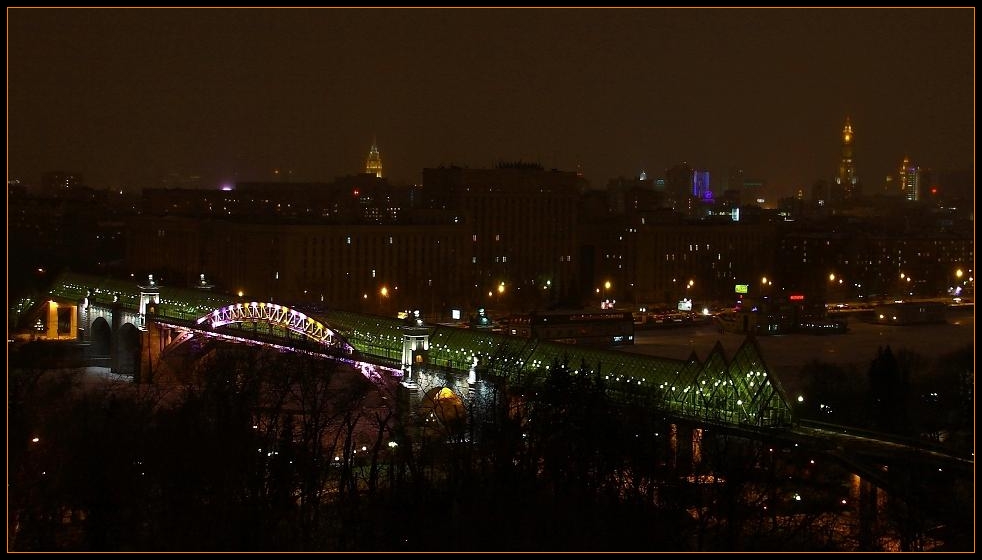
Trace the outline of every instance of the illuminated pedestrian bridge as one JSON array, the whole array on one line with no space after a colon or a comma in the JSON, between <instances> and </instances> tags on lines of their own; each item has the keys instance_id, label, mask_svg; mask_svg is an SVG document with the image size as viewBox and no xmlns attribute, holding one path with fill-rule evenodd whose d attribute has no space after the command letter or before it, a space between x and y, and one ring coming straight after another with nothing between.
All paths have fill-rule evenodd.
<instances>
[{"instance_id":1,"label":"illuminated pedestrian bridge","mask_svg":"<svg viewBox=\"0 0 982 560\"><path fill-rule=\"evenodd\" d=\"M182 347L230 342L298 353L344 362L375 383L398 383L405 402L418 420L453 425L470 413L464 405L487 400L488 395L541 390L557 367L570 376L588 376L615 403L647 409L695 434L706 427L758 440L808 445L826 453L880 487L901 487L913 472L945 472L965 478L974 472L974 457L961 457L922 441L832 425L819 425L798 418L794 406L765 362L754 339L750 338L729 358L718 343L705 359L678 360L508 336L483 330L421 325L399 319L334 310L301 310L273 302L239 301L233 296L192 289L169 288L151 281L141 284L77 274L62 274L42 300L18 302L14 311L29 328L31 338L83 341L91 355L119 373L132 375L137 382L157 384L161 361L180 352Z\"/></svg>"},{"instance_id":2,"label":"illuminated pedestrian bridge","mask_svg":"<svg viewBox=\"0 0 982 560\"><path fill-rule=\"evenodd\" d=\"M465 396L470 386L491 379L508 382L509 386L534 386L544 380L550 367L568 367L572 375L596 375L608 394L623 401L641 402L675 416L714 423L761 427L791 425L793 410L776 379L771 375L754 340L750 339L728 360L719 344L703 361L693 355L686 361L515 337L474 329L460 329L446 326L418 327L399 319L340 311L305 312L276 303L235 301L234 297L193 289L169 288L150 281L141 286L128 282L70 273L62 275L50 291L47 311L72 315L77 331L63 334L91 343L109 353L116 370L145 379L139 375L171 348L194 337L220 337L237 342L269 345L285 350L312 352L344 359L414 384L422 394L446 384L447 374L452 374L451 390Z\"/></svg>"}]
</instances>

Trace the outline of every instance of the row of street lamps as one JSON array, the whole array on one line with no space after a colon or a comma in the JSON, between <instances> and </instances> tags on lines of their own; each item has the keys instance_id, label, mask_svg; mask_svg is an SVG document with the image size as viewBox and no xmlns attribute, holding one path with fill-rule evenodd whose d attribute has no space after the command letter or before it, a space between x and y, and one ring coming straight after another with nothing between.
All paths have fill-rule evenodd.
<instances>
[{"instance_id":1,"label":"row of street lamps","mask_svg":"<svg viewBox=\"0 0 982 560\"><path fill-rule=\"evenodd\" d=\"M602 293L602 302L607 303L608 295L613 286L611 280L606 280L601 287L595 288L598 295ZM390 297L390 289L384 285L377 290L379 311L383 310L383 302ZM954 273L955 278L958 283L968 287L975 279L969 276L966 280L962 280L967 274L959 267ZM496 291L499 298L503 297L507 290L505 281L501 281L494 289L487 292L488 298L493 298ZM828 276L830 284L842 286L845 280L831 271ZM773 280L764 275L761 279L762 288L773 286ZM903 272L899 272L900 281L908 284L912 282L912 277ZM685 288L687 293L695 287L695 279L688 279ZM548 282L543 288L548 288L552 282ZM241 291L237 294L241 297L244 295ZM369 298L367 292L363 299ZM673 279L674 284L677 279Z\"/></svg>"}]
</instances>

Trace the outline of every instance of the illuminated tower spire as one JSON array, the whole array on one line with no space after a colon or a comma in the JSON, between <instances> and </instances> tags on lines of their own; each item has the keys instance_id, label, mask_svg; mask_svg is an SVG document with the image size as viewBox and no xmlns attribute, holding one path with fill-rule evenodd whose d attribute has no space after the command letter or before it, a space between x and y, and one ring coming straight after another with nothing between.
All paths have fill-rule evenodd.
<instances>
[{"instance_id":1,"label":"illuminated tower spire","mask_svg":"<svg viewBox=\"0 0 982 560\"><path fill-rule=\"evenodd\" d=\"M373 137L373 141L365 166L365 173L373 174L378 178L382 178L382 163L380 153L378 149L376 140Z\"/></svg>"},{"instance_id":2,"label":"illuminated tower spire","mask_svg":"<svg viewBox=\"0 0 982 560\"><path fill-rule=\"evenodd\" d=\"M858 193L858 178L856 175L853 157L853 146L855 138L850 119L847 115L842 132L842 139L841 158L836 182L840 185L845 198L851 198Z\"/></svg>"}]
</instances>

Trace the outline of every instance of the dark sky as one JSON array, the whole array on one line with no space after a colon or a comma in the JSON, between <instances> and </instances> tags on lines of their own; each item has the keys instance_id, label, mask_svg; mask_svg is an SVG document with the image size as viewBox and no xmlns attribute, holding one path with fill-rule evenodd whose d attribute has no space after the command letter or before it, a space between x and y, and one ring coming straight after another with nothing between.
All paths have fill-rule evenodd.
<instances>
[{"instance_id":1,"label":"dark sky","mask_svg":"<svg viewBox=\"0 0 982 560\"><path fill-rule=\"evenodd\" d=\"M867 185L880 185L907 152L918 164L940 170L974 168L974 8L960 9L533 9L102 9L8 9L8 175L35 183L46 170L80 172L90 186L133 189L157 185L170 172L201 175L208 188L229 180L271 180L273 168L292 169L295 180L325 180L362 170L373 135L377 137L387 175L398 182L419 182L422 168L451 163L483 168L498 160L524 160L572 171L578 162L595 187L618 175L662 175L666 167L683 160L712 172L714 185L733 164L768 182L772 195L785 195L836 173L841 126L847 113L855 123L857 172Z\"/></svg>"}]
</instances>

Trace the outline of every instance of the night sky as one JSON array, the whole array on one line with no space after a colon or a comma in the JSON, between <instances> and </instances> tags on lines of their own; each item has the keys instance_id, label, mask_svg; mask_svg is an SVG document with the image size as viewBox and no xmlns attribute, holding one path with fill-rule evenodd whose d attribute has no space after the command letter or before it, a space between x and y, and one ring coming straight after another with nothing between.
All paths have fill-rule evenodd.
<instances>
[{"instance_id":1,"label":"night sky","mask_svg":"<svg viewBox=\"0 0 982 560\"><path fill-rule=\"evenodd\" d=\"M837 172L840 131L847 113L855 124L857 173L867 186L879 186L907 152L917 164L939 170L972 169L974 162L974 8L960 9L735 10L725 9L296 9L256 10L232 9L8 9L8 175L36 184L45 170L80 172L89 186L131 189L160 186L166 174L201 175L204 188L235 180L271 180L274 169L293 170L293 180L323 181L361 171L373 137L377 137L387 176L399 183L419 182L422 168L452 164L486 168L498 161L537 161L546 167L574 170L579 162L594 187L603 187L611 177L636 175L642 168L655 177L680 160L712 172L714 185L735 164L750 177L768 180L769 196L785 196Z\"/></svg>"}]
</instances>

